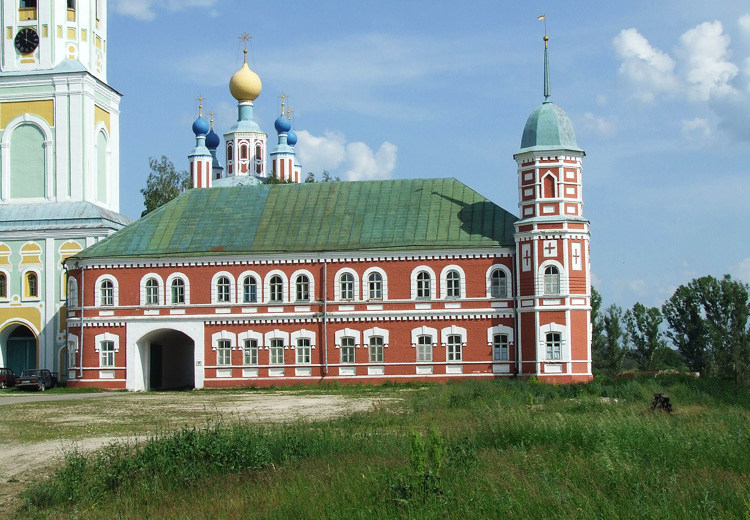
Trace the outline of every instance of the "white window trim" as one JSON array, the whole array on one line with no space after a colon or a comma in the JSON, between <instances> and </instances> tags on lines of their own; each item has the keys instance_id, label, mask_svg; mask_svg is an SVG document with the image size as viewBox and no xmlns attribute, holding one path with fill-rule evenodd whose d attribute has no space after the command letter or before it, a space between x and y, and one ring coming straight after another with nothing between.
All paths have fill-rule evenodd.
<instances>
[{"instance_id":1,"label":"white window trim","mask_svg":"<svg viewBox=\"0 0 750 520\"><path fill-rule=\"evenodd\" d=\"M41 270L35 267L26 267L21 273L21 289L20 293L22 301L38 301L42 300L43 289L42 284L43 280ZM37 296L26 296L27 276L30 273L35 273L37 280Z\"/></svg>"},{"instance_id":2,"label":"white window trim","mask_svg":"<svg viewBox=\"0 0 750 520\"><path fill-rule=\"evenodd\" d=\"M168 305L190 305L190 285L188 277L184 273L178 272L169 275L166 281L165 288L166 295L165 296ZM176 279L181 279L184 283L184 303L172 303L172 282Z\"/></svg>"},{"instance_id":3,"label":"white window trim","mask_svg":"<svg viewBox=\"0 0 750 520\"><path fill-rule=\"evenodd\" d=\"M7 301L10 299L11 291L11 282L10 273L7 269L0 267L0 273L4 274L6 278L6 293L5 297L0 297L0 301Z\"/></svg>"},{"instance_id":4,"label":"white window trim","mask_svg":"<svg viewBox=\"0 0 750 520\"><path fill-rule=\"evenodd\" d=\"M246 332L239 333L237 339L237 350L244 350L244 345L246 340L255 340L257 343L258 349L263 349L263 334L259 332L253 331L244 331Z\"/></svg>"},{"instance_id":5,"label":"white window trim","mask_svg":"<svg viewBox=\"0 0 750 520\"><path fill-rule=\"evenodd\" d=\"M360 281L359 276L356 271L350 268L342 268L335 274L334 295L334 301L360 301ZM341 293L341 279L342 275L347 273L353 275L353 299L342 300Z\"/></svg>"},{"instance_id":6,"label":"white window trim","mask_svg":"<svg viewBox=\"0 0 750 520\"><path fill-rule=\"evenodd\" d=\"M295 302L307 303L316 301L315 284L315 278L309 270L303 269L295 270L290 277L288 302ZM300 275L304 275L308 277L309 283L309 288L308 292L309 296L308 300L296 300L296 289L297 279Z\"/></svg>"},{"instance_id":7,"label":"white window trim","mask_svg":"<svg viewBox=\"0 0 750 520\"><path fill-rule=\"evenodd\" d=\"M36 201L51 200L53 196L53 179L52 170L54 162L53 158L54 142L52 131L47 122L42 118L32 114L26 113L16 117L7 124L4 130L0 146L2 153L0 159L0 171L5 172L10 172L10 144L13 131L18 127L24 124L30 124L37 127L42 133L44 139L43 144L45 161L44 172L44 185L45 195L42 197L13 199L16 200L30 202ZM3 175L1 181L2 202L10 199L10 175Z\"/></svg>"},{"instance_id":8,"label":"white window trim","mask_svg":"<svg viewBox=\"0 0 750 520\"><path fill-rule=\"evenodd\" d=\"M504 334L508 336L509 350L514 343L513 328L509 326L501 325L497 325L487 329L487 337L488 345L493 347L494 343L494 334Z\"/></svg>"},{"instance_id":9,"label":"white window trim","mask_svg":"<svg viewBox=\"0 0 750 520\"><path fill-rule=\"evenodd\" d=\"M299 330L291 333L290 338L290 348L296 349L297 344L297 340L302 338L309 339L311 348L315 350L316 342L316 332L304 329Z\"/></svg>"},{"instance_id":10,"label":"white window trim","mask_svg":"<svg viewBox=\"0 0 750 520\"><path fill-rule=\"evenodd\" d=\"M433 348L438 346L438 334L437 329L425 326L422 326L411 330L412 347L416 348L418 341L418 336L430 335L432 338L432 344Z\"/></svg>"},{"instance_id":11,"label":"white window trim","mask_svg":"<svg viewBox=\"0 0 750 520\"><path fill-rule=\"evenodd\" d=\"M452 325L449 327L443 328L440 335L441 341L441 345L446 348L447 344L447 340L449 335L458 335L461 337L461 341L462 347L465 347L467 343L467 332L465 328L456 326L457 325Z\"/></svg>"},{"instance_id":12,"label":"white window trim","mask_svg":"<svg viewBox=\"0 0 750 520\"><path fill-rule=\"evenodd\" d=\"M541 263L537 271L537 289L536 293L538 296L554 298L568 295L569 291L568 282L568 277L563 266L559 261L550 259ZM544 272L548 266L553 266L558 269L559 277L559 294L545 294L545 277Z\"/></svg>"},{"instance_id":13,"label":"white window trim","mask_svg":"<svg viewBox=\"0 0 750 520\"><path fill-rule=\"evenodd\" d=\"M383 346L388 348L389 342L389 330L376 327L372 327L374 328L367 329L362 332L362 346L366 349L369 345L371 336L379 336L383 338Z\"/></svg>"},{"instance_id":14,"label":"white window trim","mask_svg":"<svg viewBox=\"0 0 750 520\"><path fill-rule=\"evenodd\" d=\"M164 285L163 280L161 276L155 273L148 273L141 278L140 283L140 300L141 306L150 306L159 305L159 306L164 304ZM153 278L158 282L157 297L157 304L146 304L146 283L149 278Z\"/></svg>"},{"instance_id":15,"label":"white window trim","mask_svg":"<svg viewBox=\"0 0 750 520\"><path fill-rule=\"evenodd\" d=\"M346 328L335 331L334 335L335 339L335 348L341 348L341 339L344 337L353 337L355 341L355 348L359 348L361 345L361 335L360 331L353 329ZM368 338L369 341L369 335Z\"/></svg>"},{"instance_id":16,"label":"white window trim","mask_svg":"<svg viewBox=\"0 0 750 520\"><path fill-rule=\"evenodd\" d=\"M411 300L434 300L438 299L438 287L436 283L436 276L433 269L426 265L420 265L413 269L410 276L411 294ZM417 275L422 271L426 271L430 276L430 298L417 298Z\"/></svg>"},{"instance_id":17,"label":"white window trim","mask_svg":"<svg viewBox=\"0 0 750 520\"><path fill-rule=\"evenodd\" d=\"M107 274L98 277L95 283L95 287L94 302L95 307L102 307L101 296L101 285L103 281L108 280L112 282L113 286L113 303L112 307L115 307L119 305L119 289L117 280L114 276Z\"/></svg>"},{"instance_id":18,"label":"white window trim","mask_svg":"<svg viewBox=\"0 0 750 520\"><path fill-rule=\"evenodd\" d=\"M538 331L537 360L545 362L560 363L568 362L571 360L570 351L570 345L568 333L568 328L564 325L553 322L551 323L539 326ZM561 357L557 360L549 360L546 356L546 334L556 332L560 334L561 342Z\"/></svg>"},{"instance_id":19,"label":"white window trim","mask_svg":"<svg viewBox=\"0 0 750 520\"><path fill-rule=\"evenodd\" d=\"M441 271L440 278L440 293L445 300L453 300L462 299L467 297L466 290L466 277L463 269L457 265L448 265ZM460 297L448 297L447 284L447 274L454 269L459 273L459 283Z\"/></svg>"},{"instance_id":20,"label":"white window trim","mask_svg":"<svg viewBox=\"0 0 750 520\"><path fill-rule=\"evenodd\" d=\"M282 270L273 270L267 273L263 281L264 297L263 301L268 304L274 305L278 304L289 303L288 296L289 281L287 276ZM282 289L281 293L282 297L282 301L270 301L271 294L270 283L271 278L276 275L279 275L282 280Z\"/></svg>"},{"instance_id":21,"label":"white window trim","mask_svg":"<svg viewBox=\"0 0 750 520\"><path fill-rule=\"evenodd\" d=\"M257 304L263 302L263 279L256 271L247 270L240 274L237 279L237 290L236 301L240 304ZM249 276L255 277L256 285L256 302L244 302L243 294L244 290L244 279Z\"/></svg>"},{"instance_id":22,"label":"white window trim","mask_svg":"<svg viewBox=\"0 0 750 520\"><path fill-rule=\"evenodd\" d=\"M78 336L68 332L67 338L67 342L65 346L67 350L68 361L69 369L76 366L76 357L78 352L79 346L79 341Z\"/></svg>"},{"instance_id":23,"label":"white window trim","mask_svg":"<svg viewBox=\"0 0 750 520\"><path fill-rule=\"evenodd\" d=\"M79 308L79 295L77 279L71 276L68 276L65 288L65 293L64 298L66 307L71 308Z\"/></svg>"},{"instance_id":24,"label":"white window trim","mask_svg":"<svg viewBox=\"0 0 750 520\"><path fill-rule=\"evenodd\" d=\"M236 285L234 276L230 273L226 271L221 271L214 274L211 281L211 303L218 305L230 305L235 303ZM227 277L230 283L229 292L229 302L220 302L218 299L218 280L222 277Z\"/></svg>"},{"instance_id":25,"label":"white window trim","mask_svg":"<svg viewBox=\"0 0 750 520\"><path fill-rule=\"evenodd\" d=\"M275 330L265 333L264 338L264 342L263 346L265 350L269 350L271 339L279 339L283 340L284 349L288 349L290 344L289 339L289 333L278 329L273 329Z\"/></svg>"},{"instance_id":26,"label":"white window trim","mask_svg":"<svg viewBox=\"0 0 750 520\"><path fill-rule=\"evenodd\" d=\"M369 275L376 272L380 274L382 278L382 301L384 301L388 299L388 291L387 274L381 267L370 267L364 271L362 279L362 300L377 301L381 301L376 299L370 300L369 293Z\"/></svg>"},{"instance_id":27,"label":"white window trim","mask_svg":"<svg viewBox=\"0 0 750 520\"><path fill-rule=\"evenodd\" d=\"M492 298L492 273L496 270L500 270L504 272L506 277L506 295L499 299L508 299L512 298L513 290L512 292L513 283L510 269L506 266L502 264L493 264L486 272L486 298Z\"/></svg>"},{"instance_id":28,"label":"white window trim","mask_svg":"<svg viewBox=\"0 0 750 520\"><path fill-rule=\"evenodd\" d=\"M114 345L115 352L119 352L119 336L108 332L106 332L95 336L95 352L100 353L101 351L100 346L102 341L113 341Z\"/></svg>"}]
</instances>

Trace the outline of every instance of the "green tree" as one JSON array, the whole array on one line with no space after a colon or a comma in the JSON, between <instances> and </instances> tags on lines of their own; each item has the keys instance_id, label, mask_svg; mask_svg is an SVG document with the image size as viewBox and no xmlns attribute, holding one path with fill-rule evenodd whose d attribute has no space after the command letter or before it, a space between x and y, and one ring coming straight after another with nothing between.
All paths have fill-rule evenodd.
<instances>
[{"instance_id":1,"label":"green tree","mask_svg":"<svg viewBox=\"0 0 750 520\"><path fill-rule=\"evenodd\" d=\"M695 279L687 285L681 285L662 307L663 315L669 326L665 334L685 358L690 367L694 370L704 373L711 373L715 371L715 364L709 346L709 328L705 316L703 301L713 278L709 276Z\"/></svg>"},{"instance_id":2,"label":"green tree","mask_svg":"<svg viewBox=\"0 0 750 520\"><path fill-rule=\"evenodd\" d=\"M592 286L591 289L591 314L592 336L592 361L594 370L606 369L608 365L606 357L606 338L604 334L604 320L601 311L602 298L599 292Z\"/></svg>"},{"instance_id":3,"label":"green tree","mask_svg":"<svg viewBox=\"0 0 750 520\"><path fill-rule=\"evenodd\" d=\"M151 170L147 179L146 187L140 190L144 198L144 205L146 209L142 213L141 217L147 214L173 199L191 187L191 179L189 173L185 170L177 171L173 163L166 156L162 156L159 160L153 157L149 157L149 166Z\"/></svg>"},{"instance_id":4,"label":"green tree","mask_svg":"<svg viewBox=\"0 0 750 520\"><path fill-rule=\"evenodd\" d=\"M314 183L315 181L315 176L313 172L308 172L304 182L307 183Z\"/></svg>"},{"instance_id":5,"label":"green tree","mask_svg":"<svg viewBox=\"0 0 750 520\"><path fill-rule=\"evenodd\" d=\"M304 182L306 183L325 182L339 182L341 181L340 177L332 177L327 170L323 170L320 181L317 180L315 174L312 172L308 172Z\"/></svg>"},{"instance_id":6,"label":"green tree","mask_svg":"<svg viewBox=\"0 0 750 520\"><path fill-rule=\"evenodd\" d=\"M608 362L608 367L613 373L618 373L622 370L625 353L624 334L622 326L623 314L622 308L614 304L607 308L606 312L603 318L605 337L605 345L604 350L606 358Z\"/></svg>"},{"instance_id":7,"label":"green tree","mask_svg":"<svg viewBox=\"0 0 750 520\"><path fill-rule=\"evenodd\" d=\"M663 320L661 313L657 307L647 307L638 302L624 314L624 319L626 326L628 340L632 343L634 348L632 352L641 369L654 370L654 353L657 349L665 344L659 327Z\"/></svg>"}]
</instances>

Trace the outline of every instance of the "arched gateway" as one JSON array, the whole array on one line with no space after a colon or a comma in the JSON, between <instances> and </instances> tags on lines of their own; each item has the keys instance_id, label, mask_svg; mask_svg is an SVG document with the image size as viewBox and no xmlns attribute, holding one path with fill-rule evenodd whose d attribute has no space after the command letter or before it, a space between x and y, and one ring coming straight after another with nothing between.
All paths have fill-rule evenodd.
<instances>
[{"instance_id":1,"label":"arched gateway","mask_svg":"<svg viewBox=\"0 0 750 520\"><path fill-rule=\"evenodd\" d=\"M196 359L196 352L202 352L196 349L196 344L192 337L185 332L171 328L160 328L138 335L136 341L128 342L127 365L128 365L126 387L130 390L178 390L200 388L204 385L201 359Z\"/></svg>"}]
</instances>

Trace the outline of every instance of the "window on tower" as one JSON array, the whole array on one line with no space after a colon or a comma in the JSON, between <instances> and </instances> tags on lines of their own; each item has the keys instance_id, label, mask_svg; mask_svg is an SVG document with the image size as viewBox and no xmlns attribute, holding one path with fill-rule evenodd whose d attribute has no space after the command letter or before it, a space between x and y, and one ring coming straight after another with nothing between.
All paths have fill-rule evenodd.
<instances>
[{"instance_id":1,"label":"window on tower","mask_svg":"<svg viewBox=\"0 0 750 520\"><path fill-rule=\"evenodd\" d=\"M19 9L19 21L30 20L37 20L37 0L20 0Z\"/></svg>"},{"instance_id":2,"label":"window on tower","mask_svg":"<svg viewBox=\"0 0 750 520\"><path fill-rule=\"evenodd\" d=\"M544 275L544 295L556 295L560 294L560 276L558 268L554 266L549 266L545 268Z\"/></svg>"},{"instance_id":3,"label":"window on tower","mask_svg":"<svg viewBox=\"0 0 750 520\"><path fill-rule=\"evenodd\" d=\"M70 21L75 21L76 19L76 0L67 0L67 20Z\"/></svg>"},{"instance_id":4,"label":"window on tower","mask_svg":"<svg viewBox=\"0 0 750 520\"><path fill-rule=\"evenodd\" d=\"M556 198L555 179L552 175L546 175L543 180L543 189L545 198Z\"/></svg>"},{"instance_id":5,"label":"window on tower","mask_svg":"<svg viewBox=\"0 0 750 520\"><path fill-rule=\"evenodd\" d=\"M243 145L240 148L240 158L243 159L247 159L248 155L248 150L247 146Z\"/></svg>"}]
</instances>

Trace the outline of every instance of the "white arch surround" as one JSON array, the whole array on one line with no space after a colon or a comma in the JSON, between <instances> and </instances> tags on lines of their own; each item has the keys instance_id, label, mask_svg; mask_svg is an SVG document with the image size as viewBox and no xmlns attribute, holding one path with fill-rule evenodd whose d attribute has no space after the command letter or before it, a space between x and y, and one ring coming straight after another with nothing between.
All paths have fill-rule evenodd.
<instances>
[{"instance_id":1,"label":"white arch surround","mask_svg":"<svg viewBox=\"0 0 750 520\"><path fill-rule=\"evenodd\" d=\"M464 270L460 266L452 264L443 268L440 275L440 294L442 295L442 299L450 299L450 300L466 298L467 297L466 288L466 278ZM459 283L460 297L447 297L447 276L450 271L456 271L459 275Z\"/></svg>"},{"instance_id":2,"label":"white arch surround","mask_svg":"<svg viewBox=\"0 0 750 520\"><path fill-rule=\"evenodd\" d=\"M94 305L97 307L102 307L101 294L101 285L103 281L108 280L112 282L113 286L113 307L119 306L119 289L118 282L116 277L110 274L105 274L98 277L95 283ZM145 281L141 281L142 287L145 283Z\"/></svg>"},{"instance_id":3,"label":"white arch surround","mask_svg":"<svg viewBox=\"0 0 750 520\"><path fill-rule=\"evenodd\" d=\"M316 300L315 285L315 279L312 273L306 269L298 269L292 273L290 277L288 301L291 302L299 302L308 303ZM309 296L308 300L296 300L296 289L297 279L300 275L304 275L308 277L309 283Z\"/></svg>"},{"instance_id":4,"label":"white arch surround","mask_svg":"<svg viewBox=\"0 0 750 520\"><path fill-rule=\"evenodd\" d=\"M424 326L414 328L411 332L412 347L415 348L418 343L418 336L428 335L432 337L432 346L434 347L438 346L438 339L439 339L437 330L435 328Z\"/></svg>"},{"instance_id":5,"label":"white arch surround","mask_svg":"<svg viewBox=\"0 0 750 520\"><path fill-rule=\"evenodd\" d=\"M347 337L353 337L355 341L355 347L358 348L361 346L361 335L360 331L353 329L348 328L336 330L334 334L335 340L335 347L340 349L342 338ZM368 338L369 341L369 335Z\"/></svg>"},{"instance_id":6,"label":"white arch surround","mask_svg":"<svg viewBox=\"0 0 750 520\"><path fill-rule=\"evenodd\" d=\"M258 349L261 349L263 346L263 334L257 331L247 330L249 331L242 332L237 335L237 344L236 348L241 351L244 347L245 340L256 340Z\"/></svg>"},{"instance_id":7,"label":"white arch surround","mask_svg":"<svg viewBox=\"0 0 750 520\"><path fill-rule=\"evenodd\" d=\"M103 121L99 121L94 132L94 146L95 152L94 156L97 162L96 175L95 183L87 183L87 186L96 186L96 193L92 194L91 200L96 200L104 204L110 208L112 204L112 187L111 157L112 153L111 148L111 138L110 133ZM105 152L105 177L107 183L105 193L106 200L102 201L98 198L99 180L98 162L99 146L98 139L100 132L104 135L106 143Z\"/></svg>"},{"instance_id":8,"label":"white arch surround","mask_svg":"<svg viewBox=\"0 0 750 520\"><path fill-rule=\"evenodd\" d=\"M360 301L360 281L358 273L354 269L348 268L341 268L336 273L334 287L334 301ZM341 293L341 279L342 275L347 273L353 275L353 285L354 295L353 300L342 300Z\"/></svg>"},{"instance_id":9,"label":"white arch surround","mask_svg":"<svg viewBox=\"0 0 750 520\"><path fill-rule=\"evenodd\" d=\"M384 301L388 299L388 279L385 270L379 267L370 267L364 271L362 279L362 300L370 300L369 289L369 276L373 273L377 273L381 275L382 279L382 300Z\"/></svg>"},{"instance_id":10,"label":"white arch surround","mask_svg":"<svg viewBox=\"0 0 750 520\"><path fill-rule=\"evenodd\" d=\"M566 325L553 322L538 327L537 360L555 363L565 363L571 361L569 335L569 331ZM558 360L548 360L546 356L546 335L549 333L559 333L561 341L561 358Z\"/></svg>"},{"instance_id":11,"label":"white arch surround","mask_svg":"<svg viewBox=\"0 0 750 520\"><path fill-rule=\"evenodd\" d=\"M159 274L151 272L143 276L140 281L140 306L147 306L164 305L164 283L162 278ZM157 304L146 304L146 282L152 278L158 282L157 299Z\"/></svg>"},{"instance_id":12,"label":"white arch surround","mask_svg":"<svg viewBox=\"0 0 750 520\"><path fill-rule=\"evenodd\" d=\"M503 264L493 264L486 272L486 298L492 298L491 285L491 280L492 274L495 270L499 270L505 273L506 281L506 289L505 296L501 295L499 299L507 299L512 298L513 292L513 286L511 272L509 268Z\"/></svg>"},{"instance_id":13,"label":"white arch surround","mask_svg":"<svg viewBox=\"0 0 750 520\"><path fill-rule=\"evenodd\" d=\"M389 343L389 330L376 327L372 327L374 328L367 329L362 332L363 343L362 344L364 348L368 347L370 342L370 338L374 336L383 338L383 347L388 347Z\"/></svg>"},{"instance_id":14,"label":"white arch surround","mask_svg":"<svg viewBox=\"0 0 750 520\"><path fill-rule=\"evenodd\" d=\"M165 300L168 305L190 305L190 285L189 278L184 273L176 272L169 275L167 278L165 286ZM184 283L184 303L172 303L172 284L175 279L181 279Z\"/></svg>"},{"instance_id":15,"label":"white arch surround","mask_svg":"<svg viewBox=\"0 0 750 520\"><path fill-rule=\"evenodd\" d=\"M563 264L556 260L550 259L540 263L536 276L537 289L536 294L545 297L550 297L554 298L569 295L569 278ZM545 286L544 271L548 266L553 266L558 269L559 277L559 294L545 294Z\"/></svg>"},{"instance_id":16,"label":"white arch surround","mask_svg":"<svg viewBox=\"0 0 750 520\"><path fill-rule=\"evenodd\" d=\"M53 163L53 136L50 128L46 120L33 114L26 113L16 117L7 124L4 130L2 138L0 141L0 163L2 166L2 178L0 182L1 196L0 200L3 202L10 200L10 141L14 130L20 126L26 124L30 124L38 128L42 133L44 140L43 144L45 164L44 183L45 195L40 199L18 199L21 200L52 200L54 192L52 171Z\"/></svg>"},{"instance_id":17,"label":"white arch surround","mask_svg":"<svg viewBox=\"0 0 750 520\"><path fill-rule=\"evenodd\" d=\"M316 346L316 334L314 331L303 329L299 330L291 333L290 338L290 346L292 349L296 349L298 339L305 338L310 339L310 345L313 350Z\"/></svg>"},{"instance_id":18,"label":"white arch surround","mask_svg":"<svg viewBox=\"0 0 750 520\"><path fill-rule=\"evenodd\" d=\"M215 351L217 350L217 342L220 340L229 340L231 348L236 350L237 346L237 336L233 333L226 330L222 330L211 335L211 349Z\"/></svg>"},{"instance_id":19,"label":"white arch surround","mask_svg":"<svg viewBox=\"0 0 750 520\"><path fill-rule=\"evenodd\" d=\"M245 270L237 277L237 292L236 301L239 303L258 303L263 302L263 278L256 272L252 270ZM249 276L254 277L256 284L256 302L244 302L244 281Z\"/></svg>"},{"instance_id":20,"label":"white arch surround","mask_svg":"<svg viewBox=\"0 0 750 520\"><path fill-rule=\"evenodd\" d=\"M5 267L0 267L0 274L5 275L6 283L6 292L5 296L0 296L0 301L9 301L11 294L11 282L10 273Z\"/></svg>"},{"instance_id":21,"label":"white arch surround","mask_svg":"<svg viewBox=\"0 0 750 520\"><path fill-rule=\"evenodd\" d=\"M21 301L38 301L43 299L43 289L42 284L43 280L41 272L43 271L36 267L26 267L21 272ZM37 296L27 296L27 274L32 273L36 274L37 282Z\"/></svg>"},{"instance_id":22,"label":"white arch surround","mask_svg":"<svg viewBox=\"0 0 750 520\"><path fill-rule=\"evenodd\" d=\"M420 265L413 269L410 276L411 298L413 300L433 300L438 299L438 287L436 283L436 276L434 270L430 267L426 265ZM430 277L430 298L417 298L417 275L423 271L428 273Z\"/></svg>"},{"instance_id":23,"label":"white arch surround","mask_svg":"<svg viewBox=\"0 0 750 520\"><path fill-rule=\"evenodd\" d=\"M78 283L76 278L68 275L67 284L65 297L66 299L66 306L70 309L79 308L79 300Z\"/></svg>"},{"instance_id":24,"label":"white arch surround","mask_svg":"<svg viewBox=\"0 0 750 520\"><path fill-rule=\"evenodd\" d=\"M509 346L514 343L513 328L508 326L502 325L497 325L487 329L487 337L488 345L491 346L494 344L494 334L506 334L509 342Z\"/></svg>"},{"instance_id":25,"label":"white arch surround","mask_svg":"<svg viewBox=\"0 0 750 520\"><path fill-rule=\"evenodd\" d=\"M450 327L446 327L441 330L440 338L442 347L446 347L448 342L447 339L449 335L459 335L461 338L461 344L465 347L467 343L467 332L465 328L456 326L457 325L451 325Z\"/></svg>"},{"instance_id":26,"label":"white arch surround","mask_svg":"<svg viewBox=\"0 0 750 520\"><path fill-rule=\"evenodd\" d=\"M211 303L221 305L226 305L235 303L236 287L235 279L233 275L226 271L221 271L214 274L211 280ZM217 284L220 277L227 277L230 283L229 292L229 302L220 302L218 299L218 288Z\"/></svg>"},{"instance_id":27,"label":"white arch surround","mask_svg":"<svg viewBox=\"0 0 750 520\"><path fill-rule=\"evenodd\" d=\"M264 334L264 349L269 350L271 340L275 339L279 339L283 340L284 348L288 349L290 345L289 337L289 333L278 329L275 329L271 331Z\"/></svg>"},{"instance_id":28,"label":"white arch surround","mask_svg":"<svg viewBox=\"0 0 750 520\"><path fill-rule=\"evenodd\" d=\"M264 295L264 302L270 304L276 304L289 303L288 297L289 293L289 281L285 273L280 270L272 270L267 273L263 281ZM280 276L282 280L282 301L270 301L271 296L270 283L271 278L276 275Z\"/></svg>"}]
</instances>

